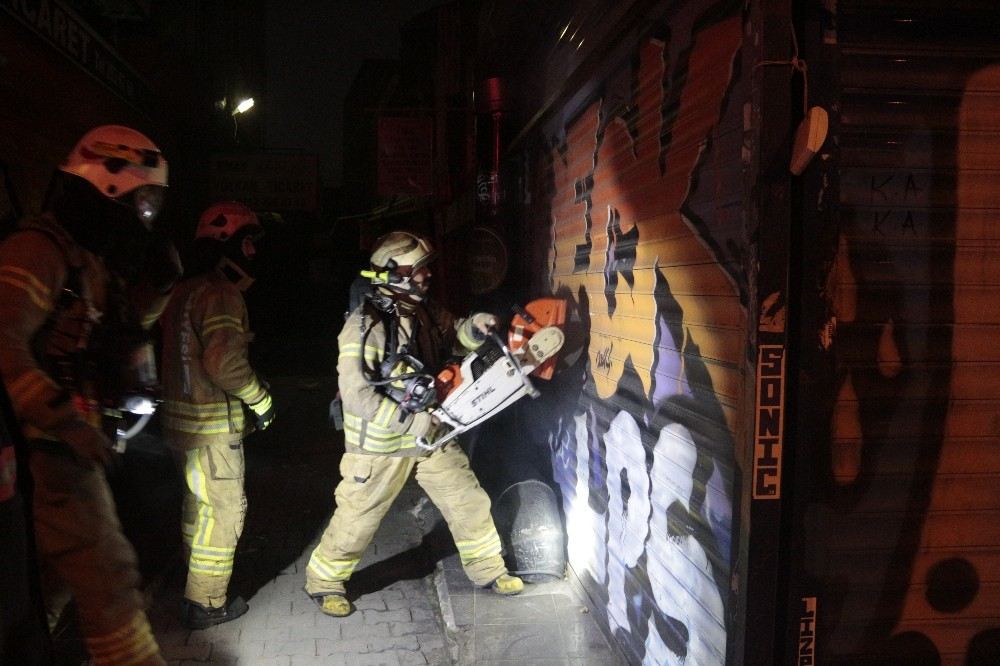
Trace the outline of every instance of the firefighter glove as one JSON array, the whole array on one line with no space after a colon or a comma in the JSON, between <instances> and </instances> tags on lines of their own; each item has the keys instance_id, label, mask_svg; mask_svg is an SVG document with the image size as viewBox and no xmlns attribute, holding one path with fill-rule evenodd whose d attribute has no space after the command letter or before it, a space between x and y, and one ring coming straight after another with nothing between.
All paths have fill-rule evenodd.
<instances>
[{"instance_id":1,"label":"firefighter glove","mask_svg":"<svg viewBox=\"0 0 1000 666\"><path fill-rule=\"evenodd\" d=\"M476 335L484 340L489 333L497 327L498 322L496 316L490 313L481 312L473 315L472 320L472 324Z\"/></svg>"},{"instance_id":2,"label":"firefighter glove","mask_svg":"<svg viewBox=\"0 0 1000 666\"><path fill-rule=\"evenodd\" d=\"M113 451L111 442L102 432L86 423L81 421L74 421L59 431L58 435L73 451L80 460L88 464L95 463L106 466L111 460Z\"/></svg>"},{"instance_id":3,"label":"firefighter glove","mask_svg":"<svg viewBox=\"0 0 1000 666\"><path fill-rule=\"evenodd\" d=\"M460 344L469 349L476 349L486 340L490 333L497 325L497 320L495 316L489 313L480 312L474 314L463 321L458 331L458 337Z\"/></svg>"},{"instance_id":4,"label":"firefighter glove","mask_svg":"<svg viewBox=\"0 0 1000 666\"><path fill-rule=\"evenodd\" d=\"M436 420L427 410L413 414L413 419L408 430L409 434L417 438L425 437L435 428Z\"/></svg>"},{"instance_id":5,"label":"firefighter glove","mask_svg":"<svg viewBox=\"0 0 1000 666\"><path fill-rule=\"evenodd\" d=\"M263 399L249 406L256 416L256 426L257 430L264 430L271 425L275 417L275 411L270 394L266 394Z\"/></svg>"}]
</instances>

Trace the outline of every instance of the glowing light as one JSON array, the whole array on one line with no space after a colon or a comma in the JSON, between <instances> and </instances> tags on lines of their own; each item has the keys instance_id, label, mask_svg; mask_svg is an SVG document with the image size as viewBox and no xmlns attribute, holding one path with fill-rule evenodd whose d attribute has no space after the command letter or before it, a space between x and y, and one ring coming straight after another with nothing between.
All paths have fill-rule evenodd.
<instances>
[{"instance_id":1,"label":"glowing light","mask_svg":"<svg viewBox=\"0 0 1000 666\"><path fill-rule=\"evenodd\" d=\"M243 113L253 107L255 103L253 97L249 98L246 98L239 102L239 103L235 108L232 115Z\"/></svg>"}]
</instances>

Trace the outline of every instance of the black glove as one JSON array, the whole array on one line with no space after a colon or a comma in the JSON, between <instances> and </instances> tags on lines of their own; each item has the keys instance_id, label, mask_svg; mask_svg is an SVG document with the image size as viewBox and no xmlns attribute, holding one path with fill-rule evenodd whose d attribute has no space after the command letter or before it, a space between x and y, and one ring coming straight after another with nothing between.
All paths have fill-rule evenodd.
<instances>
[{"instance_id":1,"label":"black glove","mask_svg":"<svg viewBox=\"0 0 1000 666\"><path fill-rule=\"evenodd\" d=\"M275 411L272 399L270 395L266 394L262 400L249 406L256 416L256 421L255 425L257 430L264 430L271 425L275 417Z\"/></svg>"}]
</instances>

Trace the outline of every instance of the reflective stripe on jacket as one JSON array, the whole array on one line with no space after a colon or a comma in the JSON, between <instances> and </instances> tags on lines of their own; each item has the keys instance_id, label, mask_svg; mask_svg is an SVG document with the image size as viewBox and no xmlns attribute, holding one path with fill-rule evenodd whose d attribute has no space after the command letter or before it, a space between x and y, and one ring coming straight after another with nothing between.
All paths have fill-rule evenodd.
<instances>
[{"instance_id":1,"label":"reflective stripe on jacket","mask_svg":"<svg viewBox=\"0 0 1000 666\"><path fill-rule=\"evenodd\" d=\"M98 258L75 243L66 231L48 214L21 223L21 229L7 237L0 246L0 371L13 409L27 438L58 439L58 432L80 420L98 426L101 414L87 405L96 405L92 386L85 400L75 399L69 391L89 388L64 386L67 378L50 375L51 359L68 358L89 346L93 329L99 326L106 309L110 274ZM77 275L71 286L71 271ZM67 289L74 292L64 299Z\"/></svg>"},{"instance_id":2,"label":"reflective stripe on jacket","mask_svg":"<svg viewBox=\"0 0 1000 666\"><path fill-rule=\"evenodd\" d=\"M416 446L416 437L427 429L427 417L420 418L402 409L400 405L368 382L364 368L377 370L385 355L387 333L381 317L371 315L371 307L363 304L348 317L339 335L338 384L344 411L344 427L346 450L358 453L404 456L418 456L426 453ZM397 315L399 323L397 352L409 343L416 319L420 319L419 334L410 346L411 353L424 363L425 372L434 373L451 352L463 353L473 346L469 319L457 320L446 310L432 303L426 306L418 306L415 313ZM402 361L392 370L392 377L413 370Z\"/></svg>"},{"instance_id":3,"label":"reflective stripe on jacket","mask_svg":"<svg viewBox=\"0 0 1000 666\"><path fill-rule=\"evenodd\" d=\"M183 448L202 446L212 441L235 441L242 437L246 426L242 404L255 404L268 395L248 361L249 325L244 298L239 289L219 273L213 271L184 281L177 286L163 316L163 351L162 362L164 402L161 408L162 422L174 445Z\"/></svg>"}]
</instances>

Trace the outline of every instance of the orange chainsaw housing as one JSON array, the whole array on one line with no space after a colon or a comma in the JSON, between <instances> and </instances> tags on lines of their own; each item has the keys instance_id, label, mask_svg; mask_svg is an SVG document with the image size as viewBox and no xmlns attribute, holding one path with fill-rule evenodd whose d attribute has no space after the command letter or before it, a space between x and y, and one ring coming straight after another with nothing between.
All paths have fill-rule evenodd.
<instances>
[{"instance_id":1,"label":"orange chainsaw housing","mask_svg":"<svg viewBox=\"0 0 1000 666\"><path fill-rule=\"evenodd\" d=\"M449 363L443 367L441 371L436 375L435 385L437 400L439 404L444 401L448 394L462 383L462 378L459 364L455 363Z\"/></svg>"},{"instance_id":2,"label":"orange chainsaw housing","mask_svg":"<svg viewBox=\"0 0 1000 666\"><path fill-rule=\"evenodd\" d=\"M566 316L566 299L554 298L540 298L530 302L522 309L532 318L531 322L520 314L516 314L511 321L508 333L508 346L513 353L517 354L528 342L534 333L544 327L553 326L563 329ZM530 375L545 379L550 379L554 373L555 367L559 354L557 353L537 367Z\"/></svg>"},{"instance_id":3,"label":"orange chainsaw housing","mask_svg":"<svg viewBox=\"0 0 1000 666\"><path fill-rule=\"evenodd\" d=\"M517 313L513 318L508 331L508 347L515 355L526 345L534 333L547 326L556 326L561 329L565 323L566 309L566 300L557 298L541 298L530 302L522 309L528 314L532 321ZM437 374L435 384L438 403L442 402L455 389L463 383L460 363L449 363ZM545 379L551 379L559 354L555 354L533 371L530 375Z\"/></svg>"}]
</instances>

